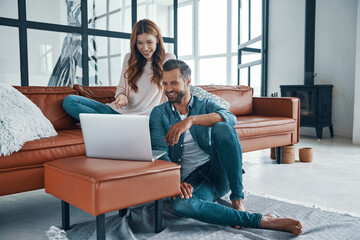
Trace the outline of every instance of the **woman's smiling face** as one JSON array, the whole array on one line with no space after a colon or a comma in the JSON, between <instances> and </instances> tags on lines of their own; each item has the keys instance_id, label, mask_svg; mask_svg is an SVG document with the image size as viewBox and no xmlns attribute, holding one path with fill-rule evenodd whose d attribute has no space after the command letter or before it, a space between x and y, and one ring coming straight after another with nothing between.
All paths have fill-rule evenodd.
<instances>
[{"instance_id":1,"label":"woman's smiling face","mask_svg":"<svg viewBox=\"0 0 360 240\"><path fill-rule=\"evenodd\" d=\"M156 37L150 34L144 33L137 35L136 45L138 50L144 57L148 62L152 61L152 57L154 52L155 52L157 45L157 41Z\"/></svg>"}]
</instances>

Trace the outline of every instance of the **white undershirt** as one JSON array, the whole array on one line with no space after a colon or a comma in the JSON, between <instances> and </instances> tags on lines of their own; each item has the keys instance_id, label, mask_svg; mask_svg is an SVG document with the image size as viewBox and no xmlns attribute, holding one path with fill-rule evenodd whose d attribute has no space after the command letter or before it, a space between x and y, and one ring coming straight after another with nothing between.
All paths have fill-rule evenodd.
<instances>
[{"instance_id":1,"label":"white undershirt","mask_svg":"<svg viewBox=\"0 0 360 240\"><path fill-rule=\"evenodd\" d=\"M180 160L181 168L181 181L182 181L192 172L198 167L204 164L210 160L211 155L203 151L194 140L189 130L188 130L183 134L185 134L184 139L182 153L181 162ZM180 115L182 121L183 120L188 116L186 115Z\"/></svg>"}]
</instances>

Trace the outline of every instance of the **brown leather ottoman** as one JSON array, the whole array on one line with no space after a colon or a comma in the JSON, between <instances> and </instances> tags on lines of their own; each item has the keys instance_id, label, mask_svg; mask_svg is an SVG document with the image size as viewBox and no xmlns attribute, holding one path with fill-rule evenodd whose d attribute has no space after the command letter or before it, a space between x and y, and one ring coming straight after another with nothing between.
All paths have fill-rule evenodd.
<instances>
[{"instance_id":1,"label":"brown leather ottoman","mask_svg":"<svg viewBox=\"0 0 360 240\"><path fill-rule=\"evenodd\" d=\"M94 158L78 157L52 161L44 164L45 170L45 191L62 200L62 227L66 230L70 228L69 208L69 204L73 205L95 216L97 225L97 239L105 239L105 214L112 211L119 210L119 215L124 216L128 207L152 201L155 201L155 231L159 232L163 229L161 216L161 203L160 199L177 195L180 193L180 165L166 161L158 160L154 162L148 162L115 160Z\"/></svg>"}]
</instances>

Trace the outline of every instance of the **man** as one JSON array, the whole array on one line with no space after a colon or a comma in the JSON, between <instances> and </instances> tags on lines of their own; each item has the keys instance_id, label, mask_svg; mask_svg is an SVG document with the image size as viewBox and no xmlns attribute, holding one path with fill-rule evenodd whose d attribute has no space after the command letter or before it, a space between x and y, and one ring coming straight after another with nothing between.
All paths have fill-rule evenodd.
<instances>
[{"instance_id":1,"label":"man","mask_svg":"<svg viewBox=\"0 0 360 240\"><path fill-rule=\"evenodd\" d=\"M154 108L150 116L150 126L152 146L153 150L164 150L168 152L161 159L181 164L181 195L173 197L172 206L175 211L182 216L189 217L208 223L240 227L265 228L290 232L296 235L302 234L302 225L300 221L288 218L278 218L273 214L264 215L257 213L253 214L245 211L243 200L244 196L242 181L242 151L238 136L233 126L237 123L234 115L208 98L202 100L190 94L189 87L191 80L191 71L187 64L180 60L168 60L163 67L163 85L165 93L169 101ZM214 202L225 195L231 189L230 197L232 204L232 209Z\"/></svg>"}]
</instances>

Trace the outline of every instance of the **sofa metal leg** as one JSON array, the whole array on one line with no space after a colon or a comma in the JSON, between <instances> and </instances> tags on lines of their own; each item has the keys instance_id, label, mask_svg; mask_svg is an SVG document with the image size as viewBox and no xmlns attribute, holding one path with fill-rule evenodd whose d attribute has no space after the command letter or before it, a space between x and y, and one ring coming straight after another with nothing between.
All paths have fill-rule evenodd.
<instances>
[{"instance_id":1,"label":"sofa metal leg","mask_svg":"<svg viewBox=\"0 0 360 240\"><path fill-rule=\"evenodd\" d=\"M61 200L62 214L62 229L65 230L69 230L70 228L70 214L69 203L65 202L66 201Z\"/></svg>"},{"instance_id":2,"label":"sofa metal leg","mask_svg":"<svg viewBox=\"0 0 360 240\"><path fill-rule=\"evenodd\" d=\"M97 240L105 240L105 214L101 214L101 215L96 216L96 226L97 236Z\"/></svg>"},{"instance_id":3,"label":"sofa metal leg","mask_svg":"<svg viewBox=\"0 0 360 240\"><path fill-rule=\"evenodd\" d=\"M158 233L162 231L164 229L162 221L162 199L155 201L155 232Z\"/></svg>"},{"instance_id":4,"label":"sofa metal leg","mask_svg":"<svg viewBox=\"0 0 360 240\"><path fill-rule=\"evenodd\" d=\"M277 148L277 162L278 164L282 164L282 146L278 147Z\"/></svg>"},{"instance_id":5,"label":"sofa metal leg","mask_svg":"<svg viewBox=\"0 0 360 240\"><path fill-rule=\"evenodd\" d=\"M119 217L124 217L127 213L127 208L123 208L125 209L120 209L119 212Z\"/></svg>"}]
</instances>

